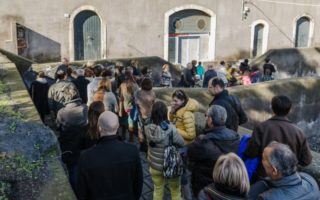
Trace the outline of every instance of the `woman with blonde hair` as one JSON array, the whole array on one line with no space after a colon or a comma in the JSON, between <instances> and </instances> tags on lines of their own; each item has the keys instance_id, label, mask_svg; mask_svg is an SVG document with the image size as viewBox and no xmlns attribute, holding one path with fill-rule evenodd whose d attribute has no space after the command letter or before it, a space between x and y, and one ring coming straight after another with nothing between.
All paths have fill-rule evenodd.
<instances>
[{"instance_id":1,"label":"woman with blonde hair","mask_svg":"<svg viewBox=\"0 0 320 200\"><path fill-rule=\"evenodd\" d=\"M220 156L215 165L213 172L213 177L214 183L207 186L199 193L198 198L200 200L245 200L250 189L250 184L246 168L242 160L234 153L229 153L224 155Z\"/></svg>"},{"instance_id":2,"label":"woman with blonde hair","mask_svg":"<svg viewBox=\"0 0 320 200\"><path fill-rule=\"evenodd\" d=\"M134 94L139 88L139 87L134 78L132 68L128 67L125 72L125 79L121 84L119 90L120 101L120 105L119 116L122 117L127 116L127 123L129 134L129 142L133 143L134 141L134 132L136 131L134 121L130 116L131 110L135 109L134 108ZM125 132L123 132L123 139L125 139Z\"/></svg>"},{"instance_id":3,"label":"woman with blonde hair","mask_svg":"<svg viewBox=\"0 0 320 200\"><path fill-rule=\"evenodd\" d=\"M119 111L117 100L111 88L111 81L108 79L102 79L99 83L97 92L94 94L93 101L99 101L103 102L106 111L107 110L116 113L118 113L118 109Z\"/></svg>"}]
</instances>

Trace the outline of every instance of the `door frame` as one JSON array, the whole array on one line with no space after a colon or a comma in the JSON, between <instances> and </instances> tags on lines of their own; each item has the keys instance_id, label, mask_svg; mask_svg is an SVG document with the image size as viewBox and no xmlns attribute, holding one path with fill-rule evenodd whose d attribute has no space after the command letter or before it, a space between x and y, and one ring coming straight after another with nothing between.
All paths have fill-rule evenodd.
<instances>
[{"instance_id":1,"label":"door frame","mask_svg":"<svg viewBox=\"0 0 320 200\"><path fill-rule=\"evenodd\" d=\"M70 17L69 24L69 59L70 61L74 61L75 60L75 56L74 47L75 49L74 40L74 29L75 31L74 25L74 21L76 17L80 12L85 11L91 11L95 12L100 19L101 27L100 25L101 31L101 42L100 55L101 59L105 59L106 57L106 47L107 49L106 43L107 39L106 36L107 36L106 32L107 30L106 25L103 21L99 12L95 7L89 5L86 5L82 6L73 11Z\"/></svg>"},{"instance_id":2,"label":"door frame","mask_svg":"<svg viewBox=\"0 0 320 200\"><path fill-rule=\"evenodd\" d=\"M177 12L190 9L202 11L210 16L210 20L211 26L209 40L208 60L203 60L206 61L214 61L215 57L215 52L216 40L215 42L216 36L216 14L211 10L205 7L198 5L192 4L189 4L177 7L176 7L168 11L164 14L164 53L163 58L167 61L169 57L169 19L171 15Z\"/></svg>"},{"instance_id":3,"label":"door frame","mask_svg":"<svg viewBox=\"0 0 320 200\"><path fill-rule=\"evenodd\" d=\"M186 64L189 62L191 62L191 59L193 60L194 59L199 60L200 54L199 56L200 52L200 35L191 35L187 36L183 36L179 37L178 38L176 42L178 43L178 50L177 59L176 61L182 65L182 63L180 59L181 59L181 51L182 53L181 48L181 42L183 39L197 39L197 48L198 58L194 58L190 58L189 51L187 51L188 55L188 60ZM188 45L187 49L191 49L189 47L189 43L190 41L188 40L187 46ZM184 67L186 67L185 65Z\"/></svg>"}]
</instances>

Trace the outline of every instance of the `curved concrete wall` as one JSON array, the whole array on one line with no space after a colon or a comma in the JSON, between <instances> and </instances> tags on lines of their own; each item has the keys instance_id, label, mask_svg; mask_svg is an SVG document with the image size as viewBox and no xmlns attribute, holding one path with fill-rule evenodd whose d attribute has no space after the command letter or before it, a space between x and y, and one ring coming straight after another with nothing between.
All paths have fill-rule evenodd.
<instances>
[{"instance_id":1,"label":"curved concrete wall","mask_svg":"<svg viewBox=\"0 0 320 200\"><path fill-rule=\"evenodd\" d=\"M293 79L287 79L265 82L257 84L253 84L250 86L240 86L228 88L229 92L239 98L243 107L247 114L250 121L243 126L250 129L251 129L258 123L271 117L272 113L270 103L273 96L278 95L287 95L293 102L292 112L288 115L290 119L304 130L310 136L318 133L318 129L313 127L320 127L320 113L318 112L320 109L320 93L316 91L320 86L320 79L316 78L295 78ZM189 96L198 100L201 105L200 112L205 112L212 98L208 93L206 89L196 88L193 89L185 88L184 89ZM174 89L156 89L157 97L167 102L170 102L172 93Z\"/></svg>"},{"instance_id":2,"label":"curved concrete wall","mask_svg":"<svg viewBox=\"0 0 320 200\"><path fill-rule=\"evenodd\" d=\"M247 129L242 129L240 126L239 133L247 133L258 123L267 119L272 116L270 103L273 96L278 95L285 95L292 99L293 103L293 107L292 111L289 115L289 118L302 129L309 138L312 136L319 135L320 125L320 94L317 89L320 88L320 79L316 78L296 78L294 79L286 79L255 84L248 86L239 86L228 89L230 93L240 98L241 103L247 114L249 119L248 123L244 124ZM195 89L186 88L182 88L191 98L195 98L200 104L200 113L195 114L196 121L197 133L200 133L204 127L205 122L204 113L207 109L209 104L213 97L208 94L206 89L194 88ZM309 166L302 169L304 171L312 175L320 186L320 153L312 151L313 161ZM157 98L164 101L168 104L171 100L171 95L174 89L158 89L157 87L156 92ZM314 141L309 140L310 144L316 142Z\"/></svg>"},{"instance_id":3,"label":"curved concrete wall","mask_svg":"<svg viewBox=\"0 0 320 200\"><path fill-rule=\"evenodd\" d=\"M300 77L309 76L320 76L320 50L319 46L314 48L294 48L276 49L272 49L267 52L261 56L256 58L251 61L251 66L258 65L261 70L263 69L264 60L268 57L277 66L278 70L278 75L277 73L278 78Z\"/></svg>"}]
</instances>

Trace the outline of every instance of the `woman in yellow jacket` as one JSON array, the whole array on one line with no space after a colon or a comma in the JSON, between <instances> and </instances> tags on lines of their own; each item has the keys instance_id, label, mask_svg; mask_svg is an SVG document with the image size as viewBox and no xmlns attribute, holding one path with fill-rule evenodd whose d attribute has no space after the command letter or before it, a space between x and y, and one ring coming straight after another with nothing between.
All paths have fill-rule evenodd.
<instances>
[{"instance_id":1,"label":"woman in yellow jacket","mask_svg":"<svg viewBox=\"0 0 320 200\"><path fill-rule=\"evenodd\" d=\"M188 144L194 140L196 136L195 123L194 112L195 112L199 109L199 105L197 101L188 97L183 90L176 90L172 95L171 110L169 114L169 118L171 122L175 123L177 129L179 133L183 138L186 146L187 143Z\"/></svg>"},{"instance_id":2,"label":"woman in yellow jacket","mask_svg":"<svg viewBox=\"0 0 320 200\"><path fill-rule=\"evenodd\" d=\"M199 109L199 105L197 101L188 97L183 90L176 90L172 95L171 110L169 114L169 118L171 122L175 123L178 133L182 136L184 140L184 144L186 145L190 143L195 139L196 135L195 122L195 118L193 113ZM191 174L187 167L187 163L186 154L187 148L186 146L182 148L181 147L180 152L184 160L185 167L184 172L181 177L181 187L182 191L183 199L190 200L188 199L193 199L190 182L191 178Z\"/></svg>"}]
</instances>

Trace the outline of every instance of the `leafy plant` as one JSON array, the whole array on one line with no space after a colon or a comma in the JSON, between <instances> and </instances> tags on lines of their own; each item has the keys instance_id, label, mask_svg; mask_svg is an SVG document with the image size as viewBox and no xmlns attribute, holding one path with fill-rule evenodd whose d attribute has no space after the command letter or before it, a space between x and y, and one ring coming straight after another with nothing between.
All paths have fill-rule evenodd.
<instances>
[{"instance_id":1,"label":"leafy plant","mask_svg":"<svg viewBox=\"0 0 320 200\"><path fill-rule=\"evenodd\" d=\"M15 133L17 126L16 122L14 121L12 121L9 126L10 133Z\"/></svg>"}]
</instances>

